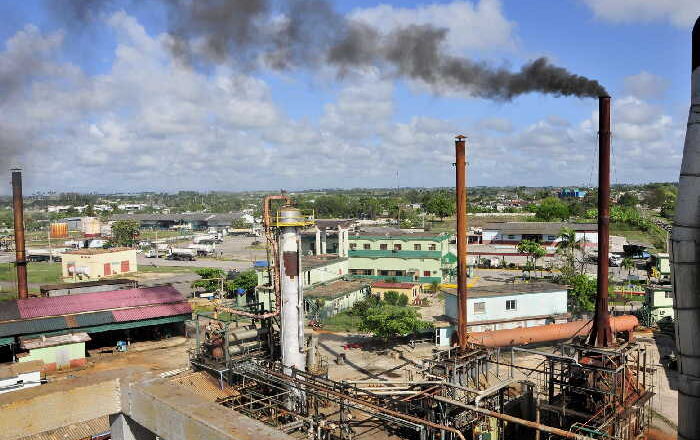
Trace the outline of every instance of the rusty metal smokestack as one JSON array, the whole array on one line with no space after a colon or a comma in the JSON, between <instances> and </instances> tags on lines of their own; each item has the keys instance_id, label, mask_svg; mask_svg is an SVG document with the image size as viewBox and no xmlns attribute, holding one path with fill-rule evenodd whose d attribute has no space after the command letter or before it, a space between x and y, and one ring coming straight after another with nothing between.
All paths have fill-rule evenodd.
<instances>
[{"instance_id":1,"label":"rusty metal smokestack","mask_svg":"<svg viewBox=\"0 0 700 440\"><path fill-rule=\"evenodd\" d=\"M610 187L610 141L611 137L610 122L611 118L610 111L610 105L611 97L602 95L599 99L599 168L598 191L598 254L597 277L597 290L594 320L589 339L588 344L599 347L609 347L613 342L613 338L608 307L608 278L609 232L610 214L609 209Z\"/></svg>"},{"instance_id":2,"label":"rusty metal smokestack","mask_svg":"<svg viewBox=\"0 0 700 440\"><path fill-rule=\"evenodd\" d=\"M700 18L698 18L692 32L691 103L679 180L679 190L671 240L671 250L672 276L676 332L676 344L679 364L678 397L678 439L700 439L700 358L700 339L697 334L700 329Z\"/></svg>"},{"instance_id":3,"label":"rusty metal smokestack","mask_svg":"<svg viewBox=\"0 0 700 440\"><path fill-rule=\"evenodd\" d=\"M457 220L456 224L457 234L457 277L458 299L458 333L459 347L465 350L467 343L467 238L468 233L467 228L467 206L466 183L466 136L458 135L455 140L456 166L456 211Z\"/></svg>"},{"instance_id":4,"label":"rusty metal smokestack","mask_svg":"<svg viewBox=\"0 0 700 440\"><path fill-rule=\"evenodd\" d=\"M12 179L13 203L14 224L15 239L17 284L18 294L18 299L24 299L28 298L27 270L26 265L25 235L23 215L22 177L21 170L17 169L11 169Z\"/></svg>"}]
</instances>

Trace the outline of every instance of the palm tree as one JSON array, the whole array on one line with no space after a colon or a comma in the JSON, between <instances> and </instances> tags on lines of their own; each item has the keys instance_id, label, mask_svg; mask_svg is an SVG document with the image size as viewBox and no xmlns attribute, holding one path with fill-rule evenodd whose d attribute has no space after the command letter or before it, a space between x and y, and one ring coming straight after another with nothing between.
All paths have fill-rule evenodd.
<instances>
[{"instance_id":1,"label":"palm tree","mask_svg":"<svg viewBox=\"0 0 700 440\"><path fill-rule=\"evenodd\" d=\"M576 270L576 252L582 250L586 240L584 239L577 239L575 229L563 227L558 235L559 241L556 246L557 248L556 252L564 257L566 261L566 268L572 276ZM581 270L583 273L583 266Z\"/></svg>"},{"instance_id":2,"label":"palm tree","mask_svg":"<svg viewBox=\"0 0 700 440\"><path fill-rule=\"evenodd\" d=\"M631 270L635 267L634 261L631 258L627 257L625 257L620 265L624 268L628 270L628 278L631 274Z\"/></svg>"}]
</instances>

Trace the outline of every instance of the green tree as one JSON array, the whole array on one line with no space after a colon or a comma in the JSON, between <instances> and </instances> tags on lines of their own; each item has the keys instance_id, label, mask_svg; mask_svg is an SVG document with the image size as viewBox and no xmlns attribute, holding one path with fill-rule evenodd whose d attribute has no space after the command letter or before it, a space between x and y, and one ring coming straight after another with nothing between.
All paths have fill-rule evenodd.
<instances>
[{"instance_id":1,"label":"green tree","mask_svg":"<svg viewBox=\"0 0 700 440\"><path fill-rule=\"evenodd\" d=\"M432 327L431 323L421 320L417 312L413 308L388 305L383 304L378 306L370 308L362 318L358 327L360 331L368 332L387 341L393 337L412 334Z\"/></svg>"},{"instance_id":2,"label":"green tree","mask_svg":"<svg viewBox=\"0 0 700 440\"><path fill-rule=\"evenodd\" d=\"M455 203L453 198L445 191L440 191L432 194L430 196L424 205L426 212L433 214L440 218L441 220L455 213Z\"/></svg>"},{"instance_id":3,"label":"green tree","mask_svg":"<svg viewBox=\"0 0 700 440\"><path fill-rule=\"evenodd\" d=\"M140 225L138 221L132 220L119 220L112 223L110 244L117 246L122 246L131 247L136 243L138 238Z\"/></svg>"},{"instance_id":4,"label":"green tree","mask_svg":"<svg viewBox=\"0 0 700 440\"><path fill-rule=\"evenodd\" d=\"M523 240L517 245L517 249L519 253L523 253L527 255L527 263L525 269L528 273L529 277L530 270L534 270L536 268L537 260L538 260L546 255L546 252L543 246L538 243L534 241L528 240Z\"/></svg>"},{"instance_id":5,"label":"green tree","mask_svg":"<svg viewBox=\"0 0 700 440\"><path fill-rule=\"evenodd\" d=\"M631 273L632 269L634 269L635 265L634 261L630 258L629 257L625 257L622 261L621 266L622 264L622 267L628 270L628 277Z\"/></svg>"},{"instance_id":6,"label":"green tree","mask_svg":"<svg viewBox=\"0 0 700 440\"><path fill-rule=\"evenodd\" d=\"M404 294L400 293L396 291L388 291L384 293L384 302L387 304L397 306L406 306L408 303L408 297Z\"/></svg>"},{"instance_id":7,"label":"green tree","mask_svg":"<svg viewBox=\"0 0 700 440\"><path fill-rule=\"evenodd\" d=\"M361 317L365 315L369 309L379 306L381 302L378 296L373 295L369 295L362 300L356 302L351 309L350 312L352 315Z\"/></svg>"},{"instance_id":8,"label":"green tree","mask_svg":"<svg viewBox=\"0 0 700 440\"><path fill-rule=\"evenodd\" d=\"M250 270L239 273L233 280L226 282L226 290L231 293L237 289L243 289L248 293L252 293L258 285L258 278L256 273L254 270Z\"/></svg>"},{"instance_id":9,"label":"green tree","mask_svg":"<svg viewBox=\"0 0 700 440\"><path fill-rule=\"evenodd\" d=\"M634 194L630 192L627 192L620 196L618 200L618 204L629 207L636 207L639 203L640 201L638 197Z\"/></svg>"},{"instance_id":10,"label":"green tree","mask_svg":"<svg viewBox=\"0 0 700 440\"><path fill-rule=\"evenodd\" d=\"M562 220L567 220L570 216L570 212L567 205L555 197L548 197L544 199L534 208L535 216L538 220L547 221Z\"/></svg>"},{"instance_id":11,"label":"green tree","mask_svg":"<svg viewBox=\"0 0 700 440\"><path fill-rule=\"evenodd\" d=\"M569 285L568 293L569 309L575 314L579 314L582 312L590 311L594 310L595 304L595 298L597 290L597 281L584 274L576 274L567 280Z\"/></svg>"},{"instance_id":12,"label":"green tree","mask_svg":"<svg viewBox=\"0 0 700 440\"><path fill-rule=\"evenodd\" d=\"M200 276L201 280L196 280L191 283L192 288L202 289L205 292L216 292L220 290L222 285L222 281L225 277L224 269L214 268L198 268L194 272Z\"/></svg>"}]
</instances>

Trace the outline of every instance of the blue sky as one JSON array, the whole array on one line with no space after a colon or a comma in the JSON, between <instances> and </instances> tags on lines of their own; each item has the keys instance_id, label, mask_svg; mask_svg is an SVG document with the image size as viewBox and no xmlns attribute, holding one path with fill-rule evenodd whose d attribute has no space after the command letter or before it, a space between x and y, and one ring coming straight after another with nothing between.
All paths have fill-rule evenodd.
<instances>
[{"instance_id":1,"label":"blue sky","mask_svg":"<svg viewBox=\"0 0 700 440\"><path fill-rule=\"evenodd\" d=\"M165 9L157 2L111 1L80 22L48 0L0 3L0 89L5 95L0 110L6 116L0 124L3 167L23 166L29 191L87 191L296 189L395 185L397 170L402 186L443 186L452 184L453 135L460 133L470 136L470 185L585 185L593 182L597 101L593 99L565 98L530 93L505 102L472 97L466 90L434 89L419 80L392 76L383 65L363 66L342 77L331 64L279 71L261 62L243 69L234 58L222 59L204 69L179 63L167 48L171 26ZM613 96L614 182L676 181L678 175L689 95L690 28L700 9L694 0L672 2L643 0L458 0L441 2L333 2L333 9L352 22L362 22L383 34L415 23L448 29L443 48L446 53L516 70L523 64L542 55L571 72L599 80ZM275 9L270 17L284 20L281 10Z\"/></svg>"}]
</instances>

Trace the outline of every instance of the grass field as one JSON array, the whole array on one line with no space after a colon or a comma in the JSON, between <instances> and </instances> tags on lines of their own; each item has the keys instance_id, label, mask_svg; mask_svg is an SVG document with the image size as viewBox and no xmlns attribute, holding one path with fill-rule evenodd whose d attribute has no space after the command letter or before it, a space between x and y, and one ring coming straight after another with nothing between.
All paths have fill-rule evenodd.
<instances>
[{"instance_id":1,"label":"grass field","mask_svg":"<svg viewBox=\"0 0 700 440\"><path fill-rule=\"evenodd\" d=\"M143 273L194 273L198 267L171 266L160 266L142 265L138 265L138 272Z\"/></svg>"},{"instance_id":2,"label":"grass field","mask_svg":"<svg viewBox=\"0 0 700 440\"><path fill-rule=\"evenodd\" d=\"M60 282L61 274L61 263L37 262L31 262L27 264L28 282L38 284L48 284ZM0 265L0 281L16 281L16 275L15 268L13 263L4 263Z\"/></svg>"},{"instance_id":3,"label":"grass field","mask_svg":"<svg viewBox=\"0 0 700 440\"><path fill-rule=\"evenodd\" d=\"M352 332L357 331L357 327L361 321L359 317L350 315L348 312L342 312L324 321L323 322L323 329L331 331Z\"/></svg>"},{"instance_id":4,"label":"grass field","mask_svg":"<svg viewBox=\"0 0 700 440\"><path fill-rule=\"evenodd\" d=\"M666 233L660 233L641 231L632 226L623 223L613 222L610 226L610 235L616 235L625 237L628 241L632 241L646 243L651 245L659 252L666 252Z\"/></svg>"}]
</instances>

